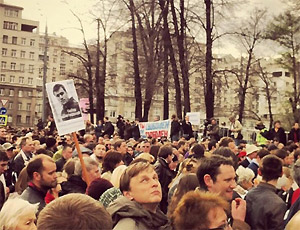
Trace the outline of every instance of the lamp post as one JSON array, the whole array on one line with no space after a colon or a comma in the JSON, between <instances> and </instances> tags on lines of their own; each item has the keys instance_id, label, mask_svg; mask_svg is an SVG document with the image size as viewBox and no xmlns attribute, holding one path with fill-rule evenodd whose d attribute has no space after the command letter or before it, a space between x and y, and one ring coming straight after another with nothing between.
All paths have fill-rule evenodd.
<instances>
[{"instance_id":1,"label":"lamp post","mask_svg":"<svg viewBox=\"0 0 300 230\"><path fill-rule=\"evenodd\" d=\"M46 23L45 32L45 44L44 49L43 66L43 88L42 86L43 92L42 90L43 94L42 113L42 121L45 122L46 122L46 86L45 88L47 73L47 58L48 40L48 30L47 25Z\"/></svg>"}]
</instances>

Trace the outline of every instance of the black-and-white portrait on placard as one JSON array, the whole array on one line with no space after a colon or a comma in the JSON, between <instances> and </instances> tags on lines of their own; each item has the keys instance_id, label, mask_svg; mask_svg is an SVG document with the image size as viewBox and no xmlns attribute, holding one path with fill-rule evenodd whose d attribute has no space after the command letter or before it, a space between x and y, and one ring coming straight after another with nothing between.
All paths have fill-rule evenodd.
<instances>
[{"instance_id":1,"label":"black-and-white portrait on placard","mask_svg":"<svg viewBox=\"0 0 300 230\"><path fill-rule=\"evenodd\" d=\"M59 84L55 84L53 87L53 94L61 104L62 105L61 118L64 122L65 121L76 118L81 117L81 114L79 104L74 98L69 96L67 91L64 86L65 85Z\"/></svg>"},{"instance_id":2,"label":"black-and-white portrait on placard","mask_svg":"<svg viewBox=\"0 0 300 230\"><path fill-rule=\"evenodd\" d=\"M67 80L63 81L47 83L46 86L48 96L53 115L57 126L59 135L61 135L79 130L84 129L84 124L81 112L78 101L78 97L76 91L73 80Z\"/></svg>"}]
</instances>

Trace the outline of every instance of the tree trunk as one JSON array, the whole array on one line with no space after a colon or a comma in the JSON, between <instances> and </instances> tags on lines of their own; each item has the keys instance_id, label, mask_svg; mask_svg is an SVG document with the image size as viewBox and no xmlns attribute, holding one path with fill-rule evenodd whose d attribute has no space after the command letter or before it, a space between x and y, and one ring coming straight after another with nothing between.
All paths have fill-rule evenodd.
<instances>
[{"instance_id":1,"label":"tree trunk","mask_svg":"<svg viewBox=\"0 0 300 230\"><path fill-rule=\"evenodd\" d=\"M206 119L211 119L214 115L214 95L213 84L212 65L212 46L213 42L212 37L212 31L211 18L212 14L211 9L212 4L211 0L205 0L206 10L206 88L205 95L206 115Z\"/></svg>"},{"instance_id":2,"label":"tree trunk","mask_svg":"<svg viewBox=\"0 0 300 230\"><path fill-rule=\"evenodd\" d=\"M185 113L191 111L190 104L189 81L188 71L186 59L186 53L184 44L185 30L184 8L184 0L180 0L180 20L181 28L179 33L178 23L174 4L174 0L170 0L171 5L171 9L173 20L174 26L175 36L177 39L178 50L179 56L179 60L180 66L183 82L184 105L184 109Z\"/></svg>"},{"instance_id":3,"label":"tree trunk","mask_svg":"<svg viewBox=\"0 0 300 230\"><path fill-rule=\"evenodd\" d=\"M138 56L138 52L137 39L135 21L135 15L134 11L135 9L134 5L133 0L130 0L130 7L132 23L132 32L133 52L134 72L134 79L135 83L134 88L135 89L134 91L136 103L135 108L135 117L139 119L140 121L142 118L142 101L141 84L140 73L139 69Z\"/></svg>"}]
</instances>

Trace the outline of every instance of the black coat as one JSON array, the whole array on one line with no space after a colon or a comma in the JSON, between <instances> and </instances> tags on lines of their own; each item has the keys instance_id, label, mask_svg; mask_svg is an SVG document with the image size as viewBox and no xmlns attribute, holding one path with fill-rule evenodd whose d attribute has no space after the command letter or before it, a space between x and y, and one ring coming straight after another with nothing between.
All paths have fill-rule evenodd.
<instances>
[{"instance_id":1,"label":"black coat","mask_svg":"<svg viewBox=\"0 0 300 230\"><path fill-rule=\"evenodd\" d=\"M161 185L162 191L162 200L160 204L160 206L161 210L165 213L167 212L168 202L168 193L169 189L168 187L174 176L173 172L171 171L167 163L163 158L159 157L156 162L155 165L155 170L158 175L159 181Z\"/></svg>"},{"instance_id":2,"label":"black coat","mask_svg":"<svg viewBox=\"0 0 300 230\"><path fill-rule=\"evenodd\" d=\"M269 140L274 140L275 138L281 143L285 145L286 145L286 137L285 130L283 128L279 128L277 132L276 132L274 128L270 130L269 133Z\"/></svg>"},{"instance_id":3,"label":"black coat","mask_svg":"<svg viewBox=\"0 0 300 230\"><path fill-rule=\"evenodd\" d=\"M62 189L59 195L61 196L64 195L71 193L78 193L85 194L87 186L86 182L84 182L80 176L76 175L72 175L68 180L68 181L62 183L61 186Z\"/></svg>"},{"instance_id":4,"label":"black coat","mask_svg":"<svg viewBox=\"0 0 300 230\"><path fill-rule=\"evenodd\" d=\"M294 142L299 142L300 140L300 129L297 129L297 130L293 128L292 128L288 135L288 140L290 140Z\"/></svg>"},{"instance_id":5,"label":"black coat","mask_svg":"<svg viewBox=\"0 0 300 230\"><path fill-rule=\"evenodd\" d=\"M112 123L110 121L106 121L108 122L105 122L103 132L102 136L103 134L103 136L107 134L108 136L109 134L109 138L113 135L114 131L114 127Z\"/></svg>"},{"instance_id":6,"label":"black coat","mask_svg":"<svg viewBox=\"0 0 300 230\"><path fill-rule=\"evenodd\" d=\"M182 123L183 136L188 140L193 137L193 133L192 126L190 122L186 123L185 119Z\"/></svg>"}]
</instances>

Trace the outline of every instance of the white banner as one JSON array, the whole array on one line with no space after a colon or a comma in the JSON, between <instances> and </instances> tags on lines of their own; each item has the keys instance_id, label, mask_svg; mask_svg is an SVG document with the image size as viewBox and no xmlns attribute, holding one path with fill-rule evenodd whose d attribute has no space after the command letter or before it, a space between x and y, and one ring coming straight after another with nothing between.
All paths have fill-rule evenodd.
<instances>
[{"instance_id":1,"label":"white banner","mask_svg":"<svg viewBox=\"0 0 300 230\"><path fill-rule=\"evenodd\" d=\"M164 121L148 122L140 122L139 125L140 134L142 138L152 137L153 138L158 138L163 136L168 137L170 136L171 121L169 120L162 120Z\"/></svg>"}]
</instances>

